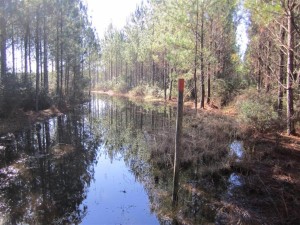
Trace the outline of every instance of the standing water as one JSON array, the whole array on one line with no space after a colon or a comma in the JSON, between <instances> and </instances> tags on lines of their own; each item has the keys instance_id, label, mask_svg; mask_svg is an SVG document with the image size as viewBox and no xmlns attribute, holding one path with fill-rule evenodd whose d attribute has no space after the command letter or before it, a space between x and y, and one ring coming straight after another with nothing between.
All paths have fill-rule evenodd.
<instances>
[{"instance_id":1,"label":"standing water","mask_svg":"<svg viewBox=\"0 0 300 225\"><path fill-rule=\"evenodd\" d=\"M137 159L133 151L143 151L147 152L146 147L142 149L144 144L142 136L136 131L146 122L141 120L141 115L142 108L135 106L131 103L121 101L127 108L119 108L118 103L111 100L95 98L90 103L79 107L69 114L50 119L44 122L35 124L15 134L9 134L9 144L7 136L3 135L0 144L0 224L64 224L68 223L79 224L159 224L158 219L151 211L147 192L142 183L135 174L138 168L145 170L147 166L143 159ZM135 163L136 167L130 168Z\"/></svg>"},{"instance_id":2,"label":"standing water","mask_svg":"<svg viewBox=\"0 0 300 225\"><path fill-rule=\"evenodd\" d=\"M228 194L228 189L234 194L231 187L236 179L223 171L231 157L231 152L238 144L229 145L228 141L231 130L223 126L224 118L204 116L199 124L184 128L189 130L191 136L185 143L182 169L180 173L179 203L177 209L172 209L172 173L175 123L173 108L165 107L141 106L124 99L107 97L95 94L91 102L76 108L70 113L32 125L17 133L3 135L0 139L0 224L167 224L176 223L202 224L217 222L219 202ZM197 136L201 137L199 143L192 138Z\"/></svg>"},{"instance_id":3,"label":"standing water","mask_svg":"<svg viewBox=\"0 0 300 225\"><path fill-rule=\"evenodd\" d=\"M87 213L83 220L83 224L93 224L97 223L106 224L159 224L155 216L150 211L148 197L142 184L137 181L131 171L127 167L122 156L123 155L116 155L112 160L105 152L105 145L99 148L98 162L95 166L94 180L90 185L87 198L83 202L82 207L87 207Z\"/></svg>"}]
</instances>

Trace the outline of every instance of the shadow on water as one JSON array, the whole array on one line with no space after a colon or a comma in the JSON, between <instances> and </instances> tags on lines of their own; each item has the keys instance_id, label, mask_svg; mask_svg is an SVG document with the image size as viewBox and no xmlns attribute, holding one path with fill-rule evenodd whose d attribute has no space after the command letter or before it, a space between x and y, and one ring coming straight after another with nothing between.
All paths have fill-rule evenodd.
<instances>
[{"instance_id":1,"label":"shadow on water","mask_svg":"<svg viewBox=\"0 0 300 225\"><path fill-rule=\"evenodd\" d=\"M230 170L230 161L242 159L241 142L234 141L235 126L233 121L227 121L224 117L205 114L188 121L184 121L184 130L189 131L183 135L183 157L181 161L179 200L178 208L172 209L172 192L173 158L175 131L175 110L165 106L145 107L124 99L98 95L94 95L90 103L79 107L69 114L51 119L14 134L10 134L0 139L0 224L19 224L23 223L34 224L90 224L95 223L132 224L193 224L222 223L222 201L234 195L235 189L243 186L243 181L239 174Z\"/></svg>"}]
</instances>

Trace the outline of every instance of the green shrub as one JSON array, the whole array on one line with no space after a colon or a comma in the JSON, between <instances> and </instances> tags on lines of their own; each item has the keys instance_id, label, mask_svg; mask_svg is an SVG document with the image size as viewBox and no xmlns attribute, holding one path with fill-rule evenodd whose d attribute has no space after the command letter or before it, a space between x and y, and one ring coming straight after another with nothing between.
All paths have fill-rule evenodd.
<instances>
[{"instance_id":1,"label":"green shrub","mask_svg":"<svg viewBox=\"0 0 300 225\"><path fill-rule=\"evenodd\" d=\"M144 85L140 85L135 87L128 93L131 95L137 97L141 97L145 96L146 92L145 87Z\"/></svg>"},{"instance_id":2,"label":"green shrub","mask_svg":"<svg viewBox=\"0 0 300 225\"><path fill-rule=\"evenodd\" d=\"M237 78L233 79L233 78L229 80L219 79L217 79L213 81L212 82L212 99L214 103L220 107L227 105L230 101L232 101L239 91L241 87L240 84L241 84L239 79Z\"/></svg>"},{"instance_id":3,"label":"green shrub","mask_svg":"<svg viewBox=\"0 0 300 225\"><path fill-rule=\"evenodd\" d=\"M244 122L251 126L260 131L265 131L279 126L280 124L279 118L274 106L277 100L270 94L265 94L259 93L255 90L252 89L247 91L244 95L241 96L237 103L237 108L239 112L239 119Z\"/></svg>"},{"instance_id":4,"label":"green shrub","mask_svg":"<svg viewBox=\"0 0 300 225\"><path fill-rule=\"evenodd\" d=\"M145 86L146 91L146 95L153 97L157 97L157 98L165 96L164 95L164 93L162 89L161 89L156 85L152 86L149 85Z\"/></svg>"},{"instance_id":5,"label":"green shrub","mask_svg":"<svg viewBox=\"0 0 300 225\"><path fill-rule=\"evenodd\" d=\"M129 88L128 82L127 84L126 82L122 80L120 81L119 81L115 84L110 85L113 86L113 90L116 92L120 93L124 93L128 92Z\"/></svg>"}]
</instances>

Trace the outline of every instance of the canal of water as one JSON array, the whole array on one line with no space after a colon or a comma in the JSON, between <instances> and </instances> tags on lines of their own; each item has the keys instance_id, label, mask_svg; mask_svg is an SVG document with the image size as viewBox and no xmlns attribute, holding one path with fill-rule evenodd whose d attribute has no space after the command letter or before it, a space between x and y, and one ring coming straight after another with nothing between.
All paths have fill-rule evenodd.
<instances>
[{"instance_id":1,"label":"canal of water","mask_svg":"<svg viewBox=\"0 0 300 225\"><path fill-rule=\"evenodd\" d=\"M238 174L228 172L225 168L229 160L234 160L232 156L234 151L240 161L242 144L230 139L230 129L217 137L227 142L213 139L215 130L206 132L208 136L200 142L192 140L202 128L192 123L190 129L194 130L188 140L184 144L185 157L182 163L179 208L174 210L171 203L172 179L173 140L175 125L175 112L171 107L137 104L126 99L116 98L94 94L91 101L76 108L70 113L34 124L14 134L3 134L0 140L0 224L176 224L185 221L189 224L199 224L219 221L218 202L231 196L235 188L239 188L243 183ZM200 118L201 124L212 123L212 118ZM224 118L216 118L217 122Z\"/></svg>"}]
</instances>

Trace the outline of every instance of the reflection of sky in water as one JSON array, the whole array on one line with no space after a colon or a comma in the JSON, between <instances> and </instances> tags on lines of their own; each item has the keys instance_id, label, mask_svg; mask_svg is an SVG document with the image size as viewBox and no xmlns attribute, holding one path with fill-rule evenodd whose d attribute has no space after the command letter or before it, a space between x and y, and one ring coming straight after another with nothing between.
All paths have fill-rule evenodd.
<instances>
[{"instance_id":1,"label":"reflection of sky in water","mask_svg":"<svg viewBox=\"0 0 300 225\"><path fill-rule=\"evenodd\" d=\"M235 173L232 173L228 179L228 184L229 182L228 188L228 192L227 192L229 196L232 196L233 194L233 190L238 187L241 187L243 184L242 177Z\"/></svg>"},{"instance_id":2,"label":"reflection of sky in water","mask_svg":"<svg viewBox=\"0 0 300 225\"><path fill-rule=\"evenodd\" d=\"M118 156L112 162L107 155L101 153L101 148L98 157L98 162L95 166L94 182L92 182L87 193L87 197L82 206L87 206L87 215L83 219L82 224L159 224L159 223L155 215L150 213L148 196L142 184L138 183L135 179L134 175L130 173L122 158Z\"/></svg>"},{"instance_id":3,"label":"reflection of sky in water","mask_svg":"<svg viewBox=\"0 0 300 225\"><path fill-rule=\"evenodd\" d=\"M244 150L243 143L244 142L235 140L235 141L230 144L230 151L231 155L236 157L237 158L236 161L240 161L242 159L244 155ZM241 176L235 173L232 173L228 179L228 184L229 182L228 189L228 195L232 196L233 195L233 191L234 189L243 185L243 182Z\"/></svg>"},{"instance_id":4,"label":"reflection of sky in water","mask_svg":"<svg viewBox=\"0 0 300 225\"><path fill-rule=\"evenodd\" d=\"M233 186L237 187L242 185L241 177L235 173L232 173L229 178L228 181L229 182L231 186Z\"/></svg>"},{"instance_id":5,"label":"reflection of sky in water","mask_svg":"<svg viewBox=\"0 0 300 225\"><path fill-rule=\"evenodd\" d=\"M241 159L243 157L244 153L243 142L241 141L235 141L231 143L230 148L231 154L235 156L239 159Z\"/></svg>"}]
</instances>

